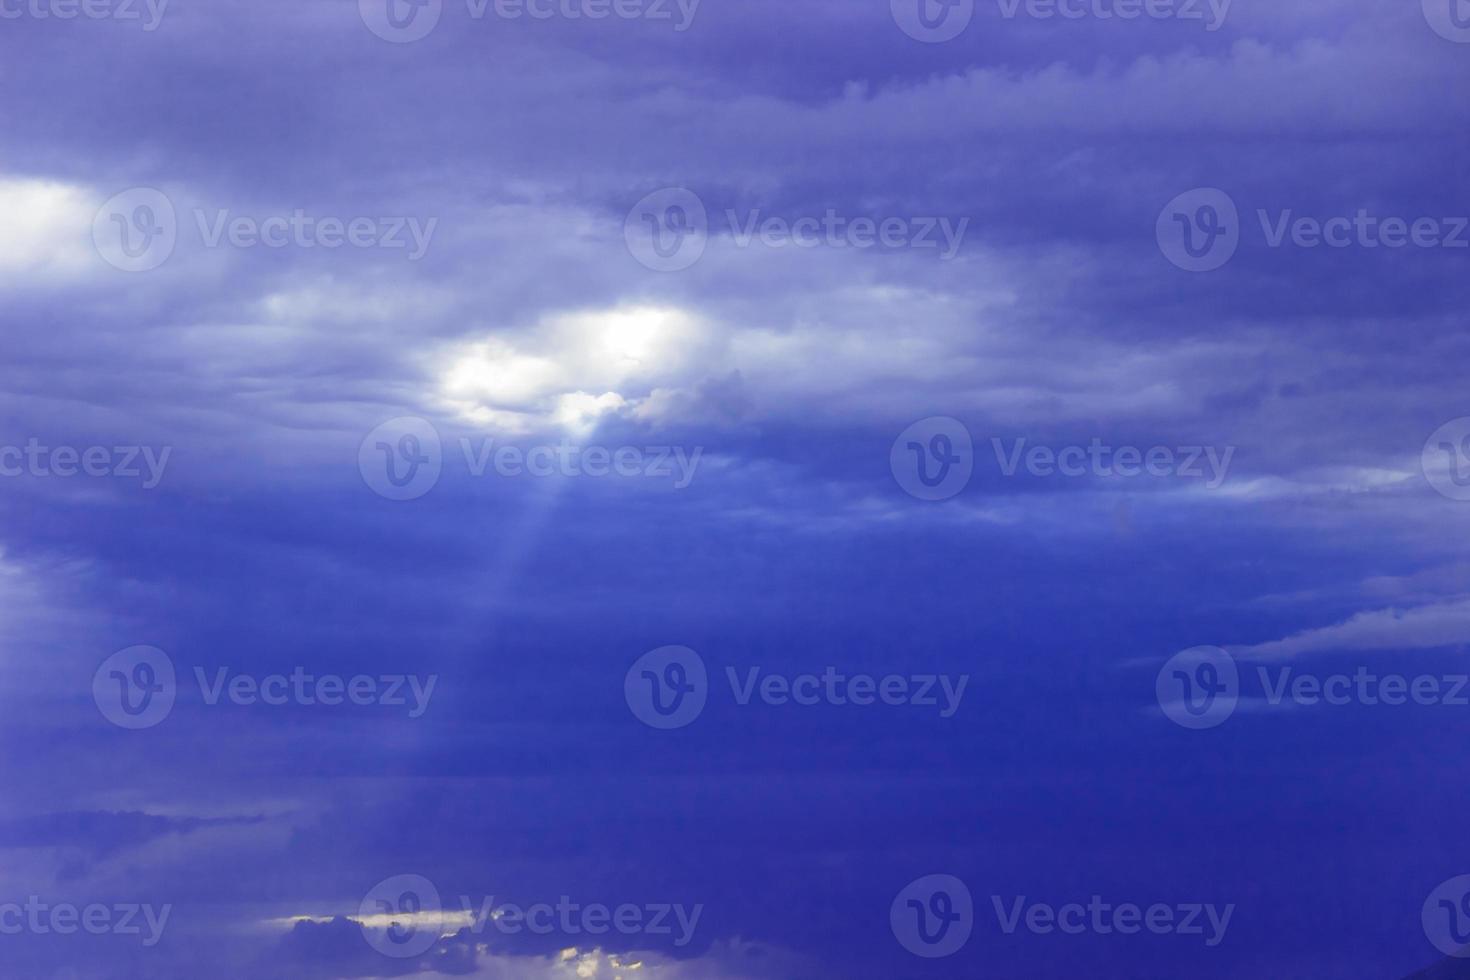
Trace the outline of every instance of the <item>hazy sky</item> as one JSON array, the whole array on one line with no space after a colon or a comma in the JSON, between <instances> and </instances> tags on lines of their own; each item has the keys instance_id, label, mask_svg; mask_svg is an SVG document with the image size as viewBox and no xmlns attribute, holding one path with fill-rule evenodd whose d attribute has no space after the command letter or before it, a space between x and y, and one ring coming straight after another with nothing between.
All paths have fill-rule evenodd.
<instances>
[{"instance_id":1,"label":"hazy sky","mask_svg":"<svg viewBox=\"0 0 1470 980\"><path fill-rule=\"evenodd\" d=\"M1470 732L1470 335L1470 2L1347 0L0 0L0 643L0 975L51 980L469 978L1402 978L1470 942L1463 747Z\"/></svg>"}]
</instances>

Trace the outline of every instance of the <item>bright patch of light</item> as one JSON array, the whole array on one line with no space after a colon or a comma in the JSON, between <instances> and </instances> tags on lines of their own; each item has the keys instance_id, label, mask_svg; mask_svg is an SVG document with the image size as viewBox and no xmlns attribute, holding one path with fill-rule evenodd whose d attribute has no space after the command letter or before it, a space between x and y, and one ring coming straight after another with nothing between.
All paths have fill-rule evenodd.
<instances>
[{"instance_id":1,"label":"bright patch of light","mask_svg":"<svg viewBox=\"0 0 1470 980\"><path fill-rule=\"evenodd\" d=\"M5 233L0 236L0 278L8 273L33 274L73 274L91 266L100 266L100 259L90 251L90 230L98 202L89 204L87 193L80 188L54 181L0 178L0 214L4 215Z\"/></svg>"},{"instance_id":2,"label":"bright patch of light","mask_svg":"<svg viewBox=\"0 0 1470 980\"><path fill-rule=\"evenodd\" d=\"M447 352L440 373L440 395L460 416L477 424L521 432L542 424L556 424L572 430L588 431L604 415L635 406L662 382L681 381L694 366L693 351L705 333L700 324L685 311L667 307L630 307L576 312L549 317L527 334L462 344Z\"/></svg>"}]
</instances>

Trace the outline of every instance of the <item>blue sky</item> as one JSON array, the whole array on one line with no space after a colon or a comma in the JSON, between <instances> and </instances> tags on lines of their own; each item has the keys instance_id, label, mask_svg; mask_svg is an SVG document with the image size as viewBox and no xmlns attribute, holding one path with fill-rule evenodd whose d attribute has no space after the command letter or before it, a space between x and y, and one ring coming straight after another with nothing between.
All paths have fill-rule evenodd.
<instances>
[{"instance_id":1,"label":"blue sky","mask_svg":"<svg viewBox=\"0 0 1470 980\"><path fill-rule=\"evenodd\" d=\"M1470 409L1464 312L1470 293L1470 8L1461 0L1178 3L892 0L527 0L0 1L0 312L7 344L0 362L0 776L0 974L51 979L469 977L473 978L1386 977L1466 975L1470 885L1459 747L1468 733ZM1119 929L1118 907L1161 908L1154 927Z\"/></svg>"}]
</instances>

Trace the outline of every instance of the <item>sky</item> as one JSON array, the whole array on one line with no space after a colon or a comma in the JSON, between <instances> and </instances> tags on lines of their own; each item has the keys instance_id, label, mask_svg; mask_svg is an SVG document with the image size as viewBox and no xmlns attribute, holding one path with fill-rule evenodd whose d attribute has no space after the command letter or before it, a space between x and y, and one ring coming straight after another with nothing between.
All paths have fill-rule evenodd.
<instances>
[{"instance_id":1,"label":"sky","mask_svg":"<svg viewBox=\"0 0 1470 980\"><path fill-rule=\"evenodd\" d=\"M0 564L0 976L49 980L425 978L727 980L991 978L1449 978L1470 976L1470 856L1460 749L1470 731L1470 341L1463 328L1470 275L1470 2L1459 0L280 0L0 0Z\"/></svg>"}]
</instances>

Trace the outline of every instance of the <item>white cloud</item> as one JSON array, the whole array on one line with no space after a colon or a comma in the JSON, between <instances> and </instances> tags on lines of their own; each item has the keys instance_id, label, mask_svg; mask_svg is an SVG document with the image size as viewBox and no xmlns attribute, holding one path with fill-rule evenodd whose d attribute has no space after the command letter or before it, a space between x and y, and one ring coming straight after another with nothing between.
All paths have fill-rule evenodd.
<instances>
[{"instance_id":1,"label":"white cloud","mask_svg":"<svg viewBox=\"0 0 1470 980\"><path fill-rule=\"evenodd\" d=\"M1230 648L1233 654L1249 657L1284 657L1323 651L1428 649L1470 643L1470 596L1408 609L1392 608L1360 612L1343 622L1330 626L1302 631L1285 638L1251 646Z\"/></svg>"},{"instance_id":2,"label":"white cloud","mask_svg":"<svg viewBox=\"0 0 1470 980\"><path fill-rule=\"evenodd\" d=\"M86 189L54 180L0 177L0 213L5 217L5 234L0 236L0 285L23 284L34 278L63 278L78 275L99 261L89 245L92 222L99 202L91 202Z\"/></svg>"}]
</instances>

